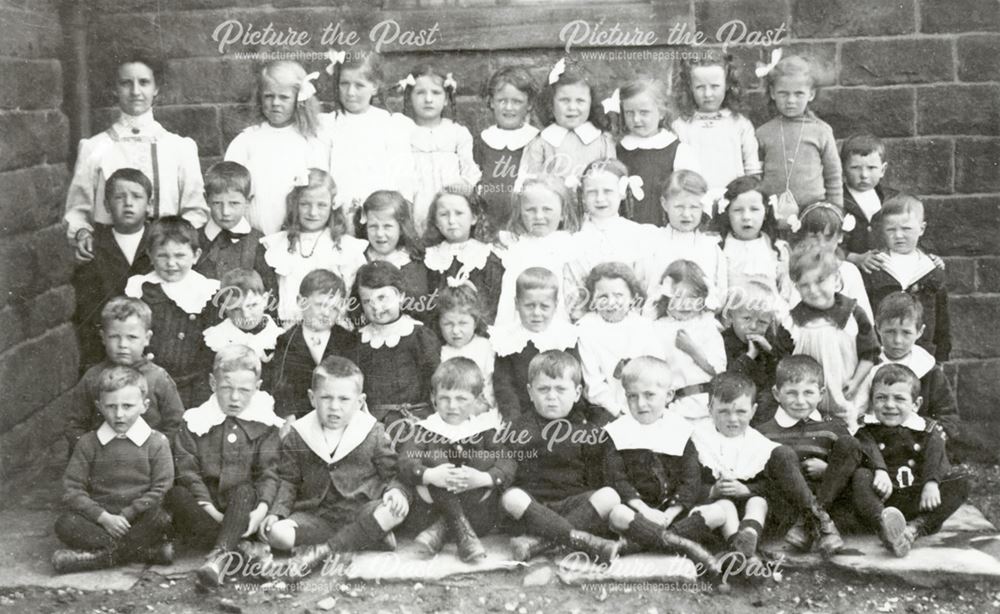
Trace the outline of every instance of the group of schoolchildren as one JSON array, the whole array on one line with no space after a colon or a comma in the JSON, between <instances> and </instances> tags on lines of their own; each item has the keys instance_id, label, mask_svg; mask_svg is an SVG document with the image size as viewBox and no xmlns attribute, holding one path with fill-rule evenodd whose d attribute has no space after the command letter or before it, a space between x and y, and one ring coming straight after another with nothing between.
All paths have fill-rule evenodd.
<instances>
[{"instance_id":1,"label":"group of schoolchildren","mask_svg":"<svg viewBox=\"0 0 1000 614\"><path fill-rule=\"evenodd\" d=\"M168 564L177 538L210 551L196 578L206 588L221 584L234 551L259 563L290 552L288 567L308 574L334 553L396 548L396 534L409 535L430 556L455 541L459 558L474 563L487 555L478 537L497 529L511 534L512 558L523 561L555 548L571 548L603 561L642 550L682 553L712 571L724 551L755 557L762 534L782 535L794 547L833 554L843 545L840 530L874 530L895 555L904 556L918 537L935 532L969 495L968 477L950 465L945 442L962 434L954 396L940 364L951 351L943 262L917 245L926 225L920 200L879 185L886 166L884 145L871 134L849 137L838 152L832 129L808 109L820 85L811 59L789 55L760 71L776 117L755 130L741 110L739 80L731 57L710 50L683 64L672 95L660 79L637 78L601 101L585 69L559 61L540 90L526 69L507 67L490 76L483 94L496 123L475 137L452 119L457 84L452 74L423 65L399 81L406 116L374 106L387 90L379 56L330 53L329 75L336 92L333 113L320 114L316 79L295 62L273 62L259 72L257 97L264 121L241 132L202 178L193 141L166 131L151 115L159 77L154 60L129 57L117 69L115 86L122 117L105 132L83 141L67 202L68 237L81 263L75 278L82 371L65 433L72 449L57 535L69 548L52 555L57 572L97 569L134 560ZM547 125L542 131L528 124L532 111Z\"/></svg>"}]
</instances>

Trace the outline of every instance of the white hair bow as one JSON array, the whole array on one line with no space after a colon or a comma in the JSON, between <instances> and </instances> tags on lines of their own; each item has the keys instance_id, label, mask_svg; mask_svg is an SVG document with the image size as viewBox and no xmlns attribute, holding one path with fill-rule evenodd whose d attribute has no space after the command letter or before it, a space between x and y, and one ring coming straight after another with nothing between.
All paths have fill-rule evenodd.
<instances>
[{"instance_id":1,"label":"white hair bow","mask_svg":"<svg viewBox=\"0 0 1000 614\"><path fill-rule=\"evenodd\" d=\"M457 82L454 78L452 73L447 73L443 84L446 89L451 89L454 93L457 89Z\"/></svg>"},{"instance_id":2,"label":"white hair bow","mask_svg":"<svg viewBox=\"0 0 1000 614\"><path fill-rule=\"evenodd\" d=\"M624 176L619 179L619 191L621 198L625 198L630 189L633 196L636 200L644 200L643 184L644 185L643 179L639 176L633 175L631 176Z\"/></svg>"},{"instance_id":3,"label":"white hair bow","mask_svg":"<svg viewBox=\"0 0 1000 614\"><path fill-rule=\"evenodd\" d=\"M306 75L301 82L297 97L297 102L303 102L313 97L317 91L313 81L319 77L320 72L314 72Z\"/></svg>"},{"instance_id":4,"label":"white hair bow","mask_svg":"<svg viewBox=\"0 0 1000 614\"><path fill-rule=\"evenodd\" d=\"M447 286L453 288L464 286L466 286L477 292L479 291L470 279L470 272L463 268L454 276L448 276L446 279Z\"/></svg>"},{"instance_id":5,"label":"white hair bow","mask_svg":"<svg viewBox=\"0 0 1000 614\"><path fill-rule=\"evenodd\" d=\"M802 226L802 223L798 215L793 213L794 214L789 215L785 220L789 227L793 233L798 233Z\"/></svg>"},{"instance_id":6,"label":"white hair bow","mask_svg":"<svg viewBox=\"0 0 1000 614\"><path fill-rule=\"evenodd\" d=\"M771 53L771 58L770 62L766 64L758 61L755 71L755 75L759 78L764 78L770 73L782 58L783 52L781 48L776 48Z\"/></svg>"},{"instance_id":7,"label":"white hair bow","mask_svg":"<svg viewBox=\"0 0 1000 614\"><path fill-rule=\"evenodd\" d=\"M564 57L555 63L548 76L548 83L551 85L556 83L559 79L566 69L566 61Z\"/></svg>"},{"instance_id":8,"label":"white hair bow","mask_svg":"<svg viewBox=\"0 0 1000 614\"><path fill-rule=\"evenodd\" d=\"M336 65L343 63L346 59L346 53L343 51L336 51L332 49L327 50L327 57L330 61L329 65L325 68L326 73L332 76L334 72Z\"/></svg>"},{"instance_id":9,"label":"white hair bow","mask_svg":"<svg viewBox=\"0 0 1000 614\"><path fill-rule=\"evenodd\" d=\"M309 184L310 169L306 169L299 173L294 176L292 182L294 187L302 187L310 185Z\"/></svg>"},{"instance_id":10,"label":"white hair bow","mask_svg":"<svg viewBox=\"0 0 1000 614\"><path fill-rule=\"evenodd\" d=\"M621 113L620 96L620 89L616 88L609 98L604 99L601 103L605 114L612 113Z\"/></svg>"},{"instance_id":11,"label":"white hair bow","mask_svg":"<svg viewBox=\"0 0 1000 614\"><path fill-rule=\"evenodd\" d=\"M768 198L767 203L774 211L778 204L778 198L776 194L771 194Z\"/></svg>"},{"instance_id":12,"label":"white hair bow","mask_svg":"<svg viewBox=\"0 0 1000 614\"><path fill-rule=\"evenodd\" d=\"M574 175L569 175L565 177L564 182L565 187L571 190L574 190L578 188L580 184L579 178Z\"/></svg>"},{"instance_id":13,"label":"white hair bow","mask_svg":"<svg viewBox=\"0 0 1000 614\"><path fill-rule=\"evenodd\" d=\"M720 197L717 201L717 211L719 215L723 214L727 209L730 203L730 201L724 197Z\"/></svg>"},{"instance_id":14,"label":"white hair bow","mask_svg":"<svg viewBox=\"0 0 1000 614\"><path fill-rule=\"evenodd\" d=\"M415 79L412 74L408 74L405 78L402 79L397 82L398 87L402 90L405 90L407 86L411 87L415 86Z\"/></svg>"}]
</instances>

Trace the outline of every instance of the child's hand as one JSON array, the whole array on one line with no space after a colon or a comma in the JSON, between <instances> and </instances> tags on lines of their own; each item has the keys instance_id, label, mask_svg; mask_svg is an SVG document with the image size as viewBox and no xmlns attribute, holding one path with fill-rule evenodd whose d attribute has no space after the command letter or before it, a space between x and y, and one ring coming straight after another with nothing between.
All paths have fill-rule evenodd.
<instances>
[{"instance_id":1,"label":"child's hand","mask_svg":"<svg viewBox=\"0 0 1000 614\"><path fill-rule=\"evenodd\" d=\"M254 510L250 512L248 519L248 529L240 536L245 538L249 537L258 531L267 516L268 505L262 501Z\"/></svg>"},{"instance_id":2,"label":"child's hand","mask_svg":"<svg viewBox=\"0 0 1000 614\"><path fill-rule=\"evenodd\" d=\"M863 273L871 274L876 271L883 270L888 261L888 255L878 251L872 250L858 256L856 263Z\"/></svg>"},{"instance_id":3,"label":"child's hand","mask_svg":"<svg viewBox=\"0 0 1000 614\"><path fill-rule=\"evenodd\" d=\"M756 334L748 334L747 339L750 344L757 349L757 354L761 351L769 354L773 353L773 348L764 335Z\"/></svg>"},{"instance_id":4,"label":"child's hand","mask_svg":"<svg viewBox=\"0 0 1000 614\"><path fill-rule=\"evenodd\" d=\"M295 422L295 417L296 416L292 415L287 417L284 423L279 429L279 438L283 440L290 431L292 427Z\"/></svg>"},{"instance_id":5,"label":"child's hand","mask_svg":"<svg viewBox=\"0 0 1000 614\"><path fill-rule=\"evenodd\" d=\"M464 466L455 469L453 476L449 484L449 490L456 493L460 493L479 488L489 487L493 484L492 477L487 473L468 466Z\"/></svg>"},{"instance_id":6,"label":"child's hand","mask_svg":"<svg viewBox=\"0 0 1000 614\"><path fill-rule=\"evenodd\" d=\"M928 512L937 508L941 503L941 497L938 483L935 481L929 481L924 486L922 490L919 509L923 512Z\"/></svg>"},{"instance_id":7,"label":"child's hand","mask_svg":"<svg viewBox=\"0 0 1000 614\"><path fill-rule=\"evenodd\" d=\"M449 489L453 474L456 467L452 464L447 463L426 469L423 474L422 481L424 485L434 486L445 489Z\"/></svg>"},{"instance_id":8,"label":"child's hand","mask_svg":"<svg viewBox=\"0 0 1000 614\"><path fill-rule=\"evenodd\" d=\"M407 515L409 510L407 497L398 489L394 488L387 491L383 494L382 501L389 509L392 514L398 518L403 518Z\"/></svg>"},{"instance_id":9,"label":"child's hand","mask_svg":"<svg viewBox=\"0 0 1000 614\"><path fill-rule=\"evenodd\" d=\"M131 528L129 521L124 516L120 515L111 514L105 511L101 515L97 521L113 538L119 539L125 536Z\"/></svg>"},{"instance_id":10,"label":"child's hand","mask_svg":"<svg viewBox=\"0 0 1000 614\"><path fill-rule=\"evenodd\" d=\"M751 494L749 489L746 485L739 481L734 479L724 479L718 481L713 488L717 491L719 497L732 498L743 498L747 497Z\"/></svg>"},{"instance_id":11,"label":"child's hand","mask_svg":"<svg viewBox=\"0 0 1000 614\"><path fill-rule=\"evenodd\" d=\"M75 240L75 247L76 245L75 257L78 262L89 262L94 258L93 235L91 231L87 229L81 229L76 233Z\"/></svg>"},{"instance_id":12,"label":"child's hand","mask_svg":"<svg viewBox=\"0 0 1000 614\"><path fill-rule=\"evenodd\" d=\"M817 458L807 458L800 463L803 471L809 478L818 479L824 475L828 465L825 461Z\"/></svg>"},{"instance_id":13,"label":"child's hand","mask_svg":"<svg viewBox=\"0 0 1000 614\"><path fill-rule=\"evenodd\" d=\"M698 346L686 331L682 330L677 333L675 341L676 347L690 356L697 366L710 376L716 375L715 369L708 361Z\"/></svg>"},{"instance_id":14,"label":"child's hand","mask_svg":"<svg viewBox=\"0 0 1000 614\"><path fill-rule=\"evenodd\" d=\"M669 524L669 520L664 512L647 506L639 510L639 514L648 520L665 529Z\"/></svg>"},{"instance_id":15,"label":"child's hand","mask_svg":"<svg viewBox=\"0 0 1000 614\"><path fill-rule=\"evenodd\" d=\"M939 256L932 254L928 254L928 256L932 261L935 267L943 271L946 267L945 262Z\"/></svg>"},{"instance_id":16,"label":"child's hand","mask_svg":"<svg viewBox=\"0 0 1000 614\"><path fill-rule=\"evenodd\" d=\"M258 532L258 536L260 540L266 543L268 534L271 530L272 526L279 520L278 516L273 514L268 514L263 520L260 525Z\"/></svg>"},{"instance_id":17,"label":"child's hand","mask_svg":"<svg viewBox=\"0 0 1000 614\"><path fill-rule=\"evenodd\" d=\"M884 470L875 470L873 483L873 487L876 493L880 496L883 501L887 499L891 496L893 489L892 481L888 473Z\"/></svg>"},{"instance_id":18,"label":"child's hand","mask_svg":"<svg viewBox=\"0 0 1000 614\"><path fill-rule=\"evenodd\" d=\"M205 512L210 516L217 522L221 524L223 520L223 514L216 508L212 502L208 501L199 501L198 503Z\"/></svg>"}]
</instances>

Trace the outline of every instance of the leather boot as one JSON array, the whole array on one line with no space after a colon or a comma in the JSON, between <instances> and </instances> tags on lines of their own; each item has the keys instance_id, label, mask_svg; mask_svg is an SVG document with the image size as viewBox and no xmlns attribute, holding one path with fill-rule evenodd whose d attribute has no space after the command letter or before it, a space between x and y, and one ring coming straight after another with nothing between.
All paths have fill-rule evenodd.
<instances>
[{"instance_id":1,"label":"leather boot","mask_svg":"<svg viewBox=\"0 0 1000 614\"><path fill-rule=\"evenodd\" d=\"M449 509L447 513L447 526L457 545L459 558L464 562L471 563L480 561L488 556L486 552L468 519L460 507L454 506L458 509Z\"/></svg>"},{"instance_id":2,"label":"leather boot","mask_svg":"<svg viewBox=\"0 0 1000 614\"><path fill-rule=\"evenodd\" d=\"M627 556L644 552L648 549L642 544L634 540L629 539L625 537L620 537L618 540L618 556L621 557Z\"/></svg>"},{"instance_id":3,"label":"leather boot","mask_svg":"<svg viewBox=\"0 0 1000 614\"><path fill-rule=\"evenodd\" d=\"M616 559L618 555L619 542L601 538L589 533L578 530L572 530L569 535L569 546L579 551L582 551L602 562L610 562Z\"/></svg>"},{"instance_id":4,"label":"leather boot","mask_svg":"<svg viewBox=\"0 0 1000 614\"><path fill-rule=\"evenodd\" d=\"M293 556L288 562L288 567L289 573L293 575L293 580L301 580L323 565L326 560L334 551L327 543L311 545L295 547L293 551Z\"/></svg>"},{"instance_id":5,"label":"leather boot","mask_svg":"<svg viewBox=\"0 0 1000 614\"><path fill-rule=\"evenodd\" d=\"M815 526L817 534L819 551L823 557L829 557L835 554L839 550L844 547L844 543L835 524L827 512L821 508L818 504L814 504L812 511L813 518L815 519Z\"/></svg>"},{"instance_id":6,"label":"leather boot","mask_svg":"<svg viewBox=\"0 0 1000 614\"><path fill-rule=\"evenodd\" d=\"M901 511L894 507L887 507L882 512L879 521L880 528L879 535L882 542L896 557L901 558L908 554L912 545L912 540L907 538L907 522Z\"/></svg>"},{"instance_id":7,"label":"leather boot","mask_svg":"<svg viewBox=\"0 0 1000 614\"><path fill-rule=\"evenodd\" d=\"M232 554L230 552L220 548L215 548L207 555L204 563L196 572L196 580L199 586L206 588L215 588L222 585L222 571L227 565Z\"/></svg>"},{"instance_id":8,"label":"leather boot","mask_svg":"<svg viewBox=\"0 0 1000 614\"><path fill-rule=\"evenodd\" d=\"M543 553L549 550L555 546L555 542L541 537L529 535L524 535L511 538L510 543L513 561L526 562Z\"/></svg>"},{"instance_id":9,"label":"leather boot","mask_svg":"<svg viewBox=\"0 0 1000 614\"><path fill-rule=\"evenodd\" d=\"M730 537L730 544L734 551L741 553L747 560L756 555L759 538L757 531L749 527L743 527Z\"/></svg>"},{"instance_id":10,"label":"leather boot","mask_svg":"<svg viewBox=\"0 0 1000 614\"><path fill-rule=\"evenodd\" d=\"M104 569L112 566L114 562L110 553L106 550L93 551L61 549L54 552L52 558L52 565L57 573L74 573Z\"/></svg>"},{"instance_id":11,"label":"leather boot","mask_svg":"<svg viewBox=\"0 0 1000 614\"><path fill-rule=\"evenodd\" d=\"M719 562L708 550L698 543L692 540L677 535L668 530L664 530L661 534L660 540L663 547L670 551L679 552L696 564L700 566L710 573L715 574L719 572Z\"/></svg>"},{"instance_id":12,"label":"leather boot","mask_svg":"<svg viewBox=\"0 0 1000 614\"><path fill-rule=\"evenodd\" d=\"M805 551L809 549L813 541L811 533L808 529L804 520L799 519L784 536L784 541L790 546L798 550Z\"/></svg>"},{"instance_id":13,"label":"leather boot","mask_svg":"<svg viewBox=\"0 0 1000 614\"><path fill-rule=\"evenodd\" d=\"M265 543L247 540L243 540L238 543L237 548L239 552L243 554L247 563L258 562L262 564L268 564L273 560L273 556L270 545Z\"/></svg>"},{"instance_id":14,"label":"leather boot","mask_svg":"<svg viewBox=\"0 0 1000 614\"><path fill-rule=\"evenodd\" d=\"M426 556L430 557L440 552L445 544L448 530L444 518L440 518L417 535L414 541Z\"/></svg>"},{"instance_id":15,"label":"leather boot","mask_svg":"<svg viewBox=\"0 0 1000 614\"><path fill-rule=\"evenodd\" d=\"M151 565L167 566L172 564L174 559L174 546L172 541L164 541L156 545L149 546L139 549L132 558L135 562L140 562Z\"/></svg>"}]
</instances>

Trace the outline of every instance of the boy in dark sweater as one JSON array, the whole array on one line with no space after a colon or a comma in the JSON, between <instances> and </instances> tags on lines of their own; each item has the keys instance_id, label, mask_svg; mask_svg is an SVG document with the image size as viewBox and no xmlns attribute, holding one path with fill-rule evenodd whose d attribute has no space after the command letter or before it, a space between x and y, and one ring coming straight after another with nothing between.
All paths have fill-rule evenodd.
<instances>
[{"instance_id":1,"label":"boy in dark sweater","mask_svg":"<svg viewBox=\"0 0 1000 614\"><path fill-rule=\"evenodd\" d=\"M947 456L943 428L933 420L921 417L916 413L921 404L919 380L911 370L901 364L890 364L880 368L874 377L870 399L878 423L864 425L857 434L866 458L867 467L854 475L853 488L856 513L867 526L878 531L887 548L898 557L905 556L919 537L936 533L943 524L967 499L971 486L968 476L961 470L951 468Z\"/></svg>"},{"instance_id":2,"label":"boy in dark sweater","mask_svg":"<svg viewBox=\"0 0 1000 614\"><path fill-rule=\"evenodd\" d=\"M136 560L162 564L172 564L173 546L164 538L171 520L160 508L162 498L174 480L174 469L167 437L153 430L141 417L147 410L147 384L142 374L131 367L113 366L103 371L98 383L98 406L105 420L98 429L83 436L77 444L65 471L63 504L67 510L56 520L55 531L61 541L76 550L58 550L53 554L52 563L58 574L105 568Z\"/></svg>"},{"instance_id":3,"label":"boy in dark sweater","mask_svg":"<svg viewBox=\"0 0 1000 614\"><path fill-rule=\"evenodd\" d=\"M841 146L841 158L845 181L844 192L844 213L852 215L856 221L855 227L846 234L844 245L847 260L855 265L864 273L870 273L881 269L885 262L878 231L882 203L899 192L880 184L887 167L884 143L877 137L869 133L849 136Z\"/></svg>"},{"instance_id":4,"label":"boy in dark sweater","mask_svg":"<svg viewBox=\"0 0 1000 614\"><path fill-rule=\"evenodd\" d=\"M772 392L779 405L773 418L757 427L761 433L776 443L790 447L797 453L802 473L814 494L820 507L835 517L842 518L851 514L850 482L862 459L861 447L841 421L823 418L817 408L824 394L824 382L822 366L810 356L796 355L784 358L777 366L775 383ZM784 540L795 548L808 549L817 536L810 534L802 517L796 522L787 514L788 508L772 509L772 525L780 531L791 525ZM818 544L821 551L828 556L839 544L838 540L823 535Z\"/></svg>"}]
</instances>

